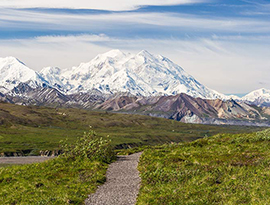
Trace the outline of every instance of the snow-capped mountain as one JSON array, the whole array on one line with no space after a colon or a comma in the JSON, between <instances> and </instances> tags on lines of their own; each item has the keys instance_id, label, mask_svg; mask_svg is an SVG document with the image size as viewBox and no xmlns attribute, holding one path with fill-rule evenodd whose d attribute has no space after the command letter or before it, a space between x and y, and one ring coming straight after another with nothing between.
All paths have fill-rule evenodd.
<instances>
[{"instance_id":1,"label":"snow-capped mountain","mask_svg":"<svg viewBox=\"0 0 270 205\"><path fill-rule=\"evenodd\" d=\"M89 62L80 64L79 66L65 69L61 69L56 67L49 67L42 69L39 73L27 67L24 63L13 57L0 58L0 93L7 93L22 83L26 84L32 88L41 87L47 87L54 88L64 94L68 94L100 92L104 94L127 93L137 96L145 96L174 95L184 93L194 97L199 97L205 99L218 99L227 100L231 98L241 101L251 102L257 105L270 105L270 90L262 89L252 92L241 99L235 96L226 96L208 88L200 83L193 77L187 73L179 66L164 56L158 55L153 55L144 50L135 55L121 52L120 50L112 50L108 52L97 56ZM14 94L19 93L18 90Z\"/></svg>"},{"instance_id":2,"label":"snow-capped mountain","mask_svg":"<svg viewBox=\"0 0 270 205\"><path fill-rule=\"evenodd\" d=\"M65 80L63 76L61 76L61 69L57 67L46 67L41 70L40 73L39 73L41 77L47 81L50 86L58 89L64 92L66 92L65 87L67 87L66 83L65 85Z\"/></svg>"},{"instance_id":3,"label":"snow-capped mountain","mask_svg":"<svg viewBox=\"0 0 270 205\"><path fill-rule=\"evenodd\" d=\"M39 75L38 73L24 65L24 63L13 57L8 57L4 58L0 58L0 88L1 92L6 93L11 90L15 87L19 85L19 83L24 82L28 82L28 84L32 87L43 86L44 84L48 84L46 80Z\"/></svg>"},{"instance_id":4,"label":"snow-capped mountain","mask_svg":"<svg viewBox=\"0 0 270 205\"><path fill-rule=\"evenodd\" d=\"M252 92L251 92L243 97L242 100L260 106L270 106L270 90L268 90L264 88L256 90Z\"/></svg>"},{"instance_id":5,"label":"snow-capped mountain","mask_svg":"<svg viewBox=\"0 0 270 205\"><path fill-rule=\"evenodd\" d=\"M223 124L259 125L268 126L270 125L264 122L266 118L262 116L258 110L247 104L255 104L261 106L270 106L270 90L262 89L252 92L241 99L235 96L226 96L208 88L200 83L190 75L185 72L181 67L171 61L167 58L160 55L153 55L146 51L142 51L135 55L130 54L126 54L118 50L114 50L97 56L88 63L81 63L79 66L65 69L60 69L56 67L47 67L38 72L31 69L14 57L0 58L0 101L26 105L40 105L62 107L71 107L87 109L94 109L120 111L145 114L153 116L163 117L191 123ZM267 113L262 107L263 114ZM254 122L259 119L258 123Z\"/></svg>"},{"instance_id":6,"label":"snow-capped mountain","mask_svg":"<svg viewBox=\"0 0 270 205\"><path fill-rule=\"evenodd\" d=\"M174 95L180 93L185 93L194 97L198 97L212 99L220 98L227 99L228 97L210 89L200 83L187 73L179 66L174 63L167 58L160 55L156 56L144 50L135 55L126 54L118 50L113 50L106 53L99 55L89 62L81 64L77 67L60 71L53 68L47 68L41 71L41 76L45 78L52 85L60 85L62 90L66 91L69 93L86 92L90 90L95 89L107 94L121 92L130 93L134 95L148 96L163 95Z\"/></svg>"}]
</instances>

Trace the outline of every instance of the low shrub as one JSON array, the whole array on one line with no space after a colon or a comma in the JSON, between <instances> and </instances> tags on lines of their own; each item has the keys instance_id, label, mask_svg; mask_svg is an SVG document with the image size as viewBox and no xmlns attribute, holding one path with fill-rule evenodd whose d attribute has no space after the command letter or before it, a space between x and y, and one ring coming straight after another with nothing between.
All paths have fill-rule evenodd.
<instances>
[{"instance_id":1,"label":"low shrub","mask_svg":"<svg viewBox=\"0 0 270 205\"><path fill-rule=\"evenodd\" d=\"M70 159L82 159L87 158L91 160L95 160L103 162L108 163L112 162L115 158L115 154L113 150L113 147L111 143L111 140L108 135L106 138L105 138L98 136L95 131L91 130L87 133L83 133L85 134L81 137L77 138L76 142L73 144L69 144L65 142L67 141L60 141L61 145L60 146L63 152L62 157L64 157Z\"/></svg>"}]
</instances>

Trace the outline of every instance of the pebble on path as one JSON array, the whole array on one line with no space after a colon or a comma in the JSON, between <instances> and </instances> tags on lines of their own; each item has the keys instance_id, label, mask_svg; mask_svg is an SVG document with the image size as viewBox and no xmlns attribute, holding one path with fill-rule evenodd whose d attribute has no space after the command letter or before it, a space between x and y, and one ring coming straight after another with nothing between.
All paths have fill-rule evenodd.
<instances>
[{"instance_id":1,"label":"pebble on path","mask_svg":"<svg viewBox=\"0 0 270 205\"><path fill-rule=\"evenodd\" d=\"M127 156L118 156L117 161L111 164L108 169L106 175L106 182L101 186L97 189L96 193L90 195L88 199L86 199L85 204L88 205L133 205L136 203L136 199L139 191L141 179L140 179L138 170L137 169L138 164L141 153L137 153Z\"/></svg>"}]
</instances>

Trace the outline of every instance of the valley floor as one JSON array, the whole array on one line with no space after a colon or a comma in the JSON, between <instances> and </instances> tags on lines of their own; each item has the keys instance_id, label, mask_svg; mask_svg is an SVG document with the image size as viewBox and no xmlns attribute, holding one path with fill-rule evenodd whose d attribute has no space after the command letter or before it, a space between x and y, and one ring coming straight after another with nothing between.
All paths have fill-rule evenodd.
<instances>
[{"instance_id":1,"label":"valley floor","mask_svg":"<svg viewBox=\"0 0 270 205\"><path fill-rule=\"evenodd\" d=\"M141 184L136 205L165 205L192 204L196 205L213 204L248 204L255 205L268 204L270 200L270 129L247 134L218 134L212 137L206 137L193 142L175 143L152 147L146 147L140 158L138 169L141 177ZM140 153L137 154L121 158L108 169L107 182L105 176L108 163L86 158L70 158L60 157L41 163L0 168L0 200L5 204L81 204L86 199L88 194L97 192L85 203L92 204L99 204L97 200L101 201L113 194L113 201L108 204L134 204L138 189L139 178L136 168ZM129 203L117 201L126 198L130 193L132 198ZM127 176L123 164L132 169ZM103 144L102 137L99 142ZM101 187L96 192L98 186ZM103 200L102 204L107 204ZM110 194L107 189L111 190ZM104 186L99 186L104 183Z\"/></svg>"}]
</instances>

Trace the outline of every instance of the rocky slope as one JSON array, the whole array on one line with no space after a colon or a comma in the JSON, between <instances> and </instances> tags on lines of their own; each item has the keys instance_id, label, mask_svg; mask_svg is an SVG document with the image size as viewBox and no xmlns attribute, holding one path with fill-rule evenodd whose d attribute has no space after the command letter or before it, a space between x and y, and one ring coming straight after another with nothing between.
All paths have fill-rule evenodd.
<instances>
[{"instance_id":1,"label":"rocky slope","mask_svg":"<svg viewBox=\"0 0 270 205\"><path fill-rule=\"evenodd\" d=\"M173 96L163 96L146 98L138 97L130 97L124 96L112 98L99 105L95 107L102 110L114 111L129 112L145 114L153 116L162 117L184 122L189 123L198 123L221 124L233 124L233 121L243 120L247 122L242 124L251 124L256 121L262 121L267 120L260 113L259 111L252 107L244 103L240 103L233 100L223 101L218 99L214 100L209 100L198 98L194 98L188 95L184 94L181 94Z\"/></svg>"},{"instance_id":2,"label":"rocky slope","mask_svg":"<svg viewBox=\"0 0 270 205\"><path fill-rule=\"evenodd\" d=\"M154 96L150 97L134 96L128 93L119 93L112 95L105 95L101 92L97 90L93 90L87 93L79 93L66 95L53 88L40 88L42 87L32 88L26 84L21 83L8 94L0 94L0 101L25 105L39 105L55 107L68 107L119 112L131 113L147 115L166 118L188 123L222 124L231 124L252 125L267 125L266 113L269 112L268 109L263 109L255 106L251 106L243 102L237 102L231 99L231 100L224 101L219 99L212 100L199 98L194 98L186 94L180 94L172 96Z\"/></svg>"}]
</instances>

